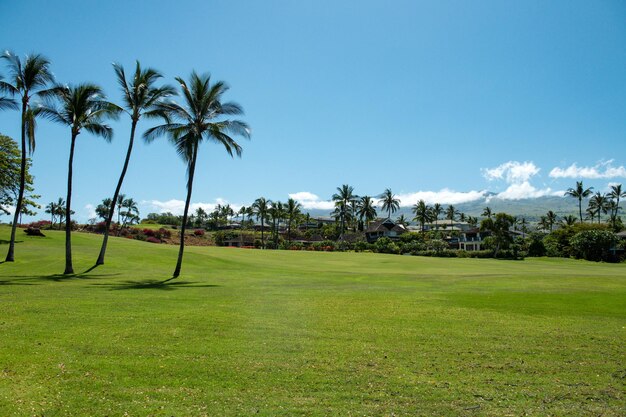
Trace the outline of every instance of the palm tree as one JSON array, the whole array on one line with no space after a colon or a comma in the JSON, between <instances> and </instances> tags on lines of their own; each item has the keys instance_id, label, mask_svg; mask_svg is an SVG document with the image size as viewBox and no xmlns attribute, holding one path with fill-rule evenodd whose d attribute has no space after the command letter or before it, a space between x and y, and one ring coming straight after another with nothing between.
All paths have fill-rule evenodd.
<instances>
[{"instance_id":1,"label":"palm tree","mask_svg":"<svg viewBox=\"0 0 626 417\"><path fill-rule=\"evenodd\" d=\"M340 232L342 236L345 230L345 225L346 221L349 216L350 204L352 200L358 199L358 196L354 194L354 187L345 184L340 187L337 187L337 193L333 194L332 199L335 203L336 210L340 219L341 224L340 227Z\"/></svg>"},{"instance_id":2,"label":"palm tree","mask_svg":"<svg viewBox=\"0 0 626 417\"><path fill-rule=\"evenodd\" d=\"M438 203L435 203L432 208L431 210L432 216L433 214L431 221L434 220L435 222L435 229L438 230L438 220L440 215L442 214L443 210L442 206Z\"/></svg>"},{"instance_id":3,"label":"palm tree","mask_svg":"<svg viewBox=\"0 0 626 417\"><path fill-rule=\"evenodd\" d=\"M55 221L57 212L57 206L55 202L50 202L45 208L45 213L47 213L51 215L51 227L54 226Z\"/></svg>"},{"instance_id":4,"label":"palm tree","mask_svg":"<svg viewBox=\"0 0 626 417\"><path fill-rule=\"evenodd\" d=\"M615 201L615 206L614 204L612 212L611 216L614 224L618 214L620 198L626 198L626 192L622 190L622 184L611 185L611 190L608 196Z\"/></svg>"},{"instance_id":5,"label":"palm tree","mask_svg":"<svg viewBox=\"0 0 626 417\"><path fill-rule=\"evenodd\" d=\"M261 232L262 248L265 249L264 232L264 221L267 217L268 213L269 205L271 202L270 200L266 200L263 196L255 200L251 207L252 207L256 216L257 220L261 219Z\"/></svg>"},{"instance_id":6,"label":"palm tree","mask_svg":"<svg viewBox=\"0 0 626 417\"><path fill-rule=\"evenodd\" d=\"M114 192L105 225L103 241L96 265L104 264L104 260L107 247L108 238L114 210L128 167L134 143L136 127L142 116L153 117L161 115L156 105L165 98L174 94L175 90L171 86L155 87L155 83L162 75L152 68L142 69L138 60L132 81L127 81L123 66L116 64L112 64L123 93L124 111L131 117L131 124L130 137L123 167ZM119 222L119 210L118 212L118 224Z\"/></svg>"},{"instance_id":7,"label":"palm tree","mask_svg":"<svg viewBox=\"0 0 626 417\"><path fill-rule=\"evenodd\" d=\"M576 188L570 188L565 192L565 196L570 196L578 199L579 206L579 210L580 222L583 223L582 210L582 199L591 196L593 187L588 188L584 189L582 181L576 181Z\"/></svg>"},{"instance_id":8,"label":"palm tree","mask_svg":"<svg viewBox=\"0 0 626 417\"><path fill-rule=\"evenodd\" d=\"M121 224L121 210L124 204L126 198L126 194L119 194L115 201L114 205L112 204L115 208L116 205L117 209L117 223L119 227Z\"/></svg>"},{"instance_id":9,"label":"palm tree","mask_svg":"<svg viewBox=\"0 0 626 417\"><path fill-rule=\"evenodd\" d=\"M279 201L273 201L270 205L268 212L272 220L272 229L274 244L275 244L274 248L277 249L278 242L279 236L279 231L280 223L285 214L283 203Z\"/></svg>"},{"instance_id":10,"label":"palm tree","mask_svg":"<svg viewBox=\"0 0 626 417\"><path fill-rule=\"evenodd\" d=\"M100 136L109 142L112 138L113 132L112 128L103 122L108 117L117 117L120 109L106 100L100 87L90 84L81 84L76 86L57 87L55 94L60 103L59 107L51 106L43 106L39 109L46 117L55 122L69 126L71 131L71 139L68 169L68 180L65 215L66 219L65 229L66 233L66 262L64 274L73 274L71 243L71 208L73 164L74 152L76 139L83 129L94 135Z\"/></svg>"},{"instance_id":11,"label":"palm tree","mask_svg":"<svg viewBox=\"0 0 626 417\"><path fill-rule=\"evenodd\" d=\"M228 89L227 85L221 81L211 84L210 75L199 75L194 71L191 75L189 85L180 77L175 78L180 85L185 107L173 102L159 102L154 104L156 112L164 116L165 124L150 128L143 135L149 143L161 135L167 135L175 147L177 152L187 164L187 194L183 216L180 245L177 263L173 274L173 278L179 277L181 271L184 249L184 236L187 220L188 211L191 198L199 144L204 140L210 141L223 145L226 151L231 157L235 154L241 156L242 148L230 135L235 135L250 138L250 130L247 124L239 120L232 120L224 117L243 114L243 110L238 104L230 102L222 103L222 97Z\"/></svg>"},{"instance_id":12,"label":"palm tree","mask_svg":"<svg viewBox=\"0 0 626 417\"><path fill-rule=\"evenodd\" d=\"M375 219L377 215L377 211L374 202L370 196L362 196L358 201L356 214L358 215L361 221L365 221L366 226L369 226L369 223Z\"/></svg>"},{"instance_id":13,"label":"palm tree","mask_svg":"<svg viewBox=\"0 0 626 417\"><path fill-rule=\"evenodd\" d=\"M405 218L404 214L402 214L397 218L395 223L401 225L406 228L407 227L409 223L407 219Z\"/></svg>"},{"instance_id":14,"label":"palm tree","mask_svg":"<svg viewBox=\"0 0 626 417\"><path fill-rule=\"evenodd\" d=\"M564 226L571 226L575 224L577 219L576 218L575 216L571 215L565 215L567 216L563 216L561 220L561 224Z\"/></svg>"},{"instance_id":15,"label":"palm tree","mask_svg":"<svg viewBox=\"0 0 626 417\"><path fill-rule=\"evenodd\" d=\"M449 205L445 212L446 216L446 219L450 221L450 226L452 229L454 221L456 219L458 211L456 209L453 205Z\"/></svg>"},{"instance_id":16,"label":"palm tree","mask_svg":"<svg viewBox=\"0 0 626 417\"><path fill-rule=\"evenodd\" d=\"M122 224L120 230L126 226L128 222L133 223L139 216L139 211L137 202L132 198L128 198L123 201L121 208L126 210L121 212L122 216Z\"/></svg>"},{"instance_id":17,"label":"palm tree","mask_svg":"<svg viewBox=\"0 0 626 417\"><path fill-rule=\"evenodd\" d=\"M420 200L412 207L412 211L415 216L414 220L420 224L421 230L423 233L425 224L430 220L433 210L426 204L424 200Z\"/></svg>"},{"instance_id":18,"label":"palm tree","mask_svg":"<svg viewBox=\"0 0 626 417\"><path fill-rule=\"evenodd\" d=\"M58 219L59 230L61 229L62 221L66 216L66 201L61 198L59 198L56 204L56 215ZM70 214L74 214L74 211L71 211Z\"/></svg>"},{"instance_id":19,"label":"palm tree","mask_svg":"<svg viewBox=\"0 0 626 417\"><path fill-rule=\"evenodd\" d=\"M475 227L478 225L478 219L477 217L469 216L468 215L467 222L470 226ZM523 219L524 221L525 223L525 219Z\"/></svg>"},{"instance_id":20,"label":"palm tree","mask_svg":"<svg viewBox=\"0 0 626 417\"><path fill-rule=\"evenodd\" d=\"M491 208L487 206L487 207L484 208L482 214L483 217L486 217L490 219L492 216L492 212Z\"/></svg>"},{"instance_id":21,"label":"palm tree","mask_svg":"<svg viewBox=\"0 0 626 417\"><path fill-rule=\"evenodd\" d=\"M593 208L598 216L598 223L601 223L601 213L607 213L609 208L608 203L609 203L607 195L598 192L590 199L589 206Z\"/></svg>"},{"instance_id":22,"label":"palm tree","mask_svg":"<svg viewBox=\"0 0 626 417\"><path fill-rule=\"evenodd\" d=\"M397 211L400 207L400 200L395 198L395 196L389 188L385 190L381 196L382 204L382 209L388 212L388 219L390 219L391 215Z\"/></svg>"},{"instance_id":23,"label":"palm tree","mask_svg":"<svg viewBox=\"0 0 626 417\"><path fill-rule=\"evenodd\" d=\"M551 210L549 210L546 215L546 223L548 227L550 232L552 232L554 224L557 222L557 215Z\"/></svg>"},{"instance_id":24,"label":"palm tree","mask_svg":"<svg viewBox=\"0 0 626 417\"><path fill-rule=\"evenodd\" d=\"M550 227L550 225L546 216L541 216L539 221L538 224L539 228L544 231L547 231Z\"/></svg>"},{"instance_id":25,"label":"palm tree","mask_svg":"<svg viewBox=\"0 0 626 417\"><path fill-rule=\"evenodd\" d=\"M6 51L0 58L6 60L11 81L0 81L0 92L9 95L0 99L0 109L15 109L19 106L16 97L21 98L21 159L19 188L8 251L5 262L14 262L14 253L16 229L22 208L26 183L27 167L26 143L28 139L29 154L33 153L35 149L35 140L36 118L39 113L38 108L31 107L30 102L31 98L45 98L51 94L49 87L53 82L53 76L49 68L49 61L40 54L26 56L23 61L14 53Z\"/></svg>"},{"instance_id":26,"label":"palm tree","mask_svg":"<svg viewBox=\"0 0 626 417\"><path fill-rule=\"evenodd\" d=\"M296 201L292 198L289 198L286 205L286 212L288 224L287 233L288 238L288 242L291 243L291 226L293 221L296 220L301 213L301 209L302 207L300 203Z\"/></svg>"}]
</instances>

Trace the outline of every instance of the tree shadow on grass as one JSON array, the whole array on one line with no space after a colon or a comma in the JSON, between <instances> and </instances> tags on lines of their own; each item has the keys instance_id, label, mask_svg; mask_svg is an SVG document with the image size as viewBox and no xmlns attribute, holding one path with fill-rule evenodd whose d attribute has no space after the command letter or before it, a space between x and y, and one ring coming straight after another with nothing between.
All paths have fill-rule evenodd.
<instances>
[{"instance_id":1,"label":"tree shadow on grass","mask_svg":"<svg viewBox=\"0 0 626 417\"><path fill-rule=\"evenodd\" d=\"M116 283L109 283L93 284L104 287L108 287L112 290L131 290L152 289L169 291L184 288L208 288L219 287L218 285L210 284L204 284L196 282L184 281L174 281L170 278L165 280L156 280L152 279L144 280L128 280Z\"/></svg>"},{"instance_id":2,"label":"tree shadow on grass","mask_svg":"<svg viewBox=\"0 0 626 417\"><path fill-rule=\"evenodd\" d=\"M13 278L6 280L0 280L0 285L34 285L35 282L40 281L47 282L51 281L56 282L66 282L78 279L84 280L89 279L95 279L109 277L120 275L120 273L104 274L92 274L88 275L85 271L84 273L72 274L60 274L38 275L17 275L7 276L7 278Z\"/></svg>"}]
</instances>

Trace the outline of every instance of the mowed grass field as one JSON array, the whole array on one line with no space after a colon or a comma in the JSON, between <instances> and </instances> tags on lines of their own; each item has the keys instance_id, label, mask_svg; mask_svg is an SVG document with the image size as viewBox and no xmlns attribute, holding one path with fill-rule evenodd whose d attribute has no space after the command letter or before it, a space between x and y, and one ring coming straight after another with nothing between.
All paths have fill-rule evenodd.
<instances>
[{"instance_id":1,"label":"mowed grass field","mask_svg":"<svg viewBox=\"0 0 626 417\"><path fill-rule=\"evenodd\" d=\"M100 236L74 233L75 277L63 277L64 243L63 232L46 232L47 238L26 237L20 230L15 263L0 263L0 416L123 416L327 415L624 416L626 412L626 265L558 259L528 259L520 262L477 259L442 259L358 253L322 253L188 247L181 278L163 283L174 269L177 247L112 238L106 264L88 272L99 252ZM10 229L0 226L2 258Z\"/></svg>"}]
</instances>

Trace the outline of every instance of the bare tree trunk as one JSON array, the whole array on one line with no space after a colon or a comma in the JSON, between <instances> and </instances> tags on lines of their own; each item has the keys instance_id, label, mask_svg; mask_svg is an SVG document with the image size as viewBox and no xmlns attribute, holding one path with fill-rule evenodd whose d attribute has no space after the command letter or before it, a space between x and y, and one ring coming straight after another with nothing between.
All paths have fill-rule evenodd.
<instances>
[{"instance_id":1,"label":"bare tree trunk","mask_svg":"<svg viewBox=\"0 0 626 417\"><path fill-rule=\"evenodd\" d=\"M189 206L192 193L192 189L198 148L198 142L194 146L193 154L188 173L189 177L187 187L187 196L184 211L181 232L179 252L176 266L175 270L173 274L173 278L179 277L181 269L183 257L184 247L184 241L187 219Z\"/></svg>"},{"instance_id":2,"label":"bare tree trunk","mask_svg":"<svg viewBox=\"0 0 626 417\"><path fill-rule=\"evenodd\" d=\"M5 261L10 262L14 262L14 252L16 232L20 214L22 208L25 185L26 163L26 153L25 122L27 106L27 101L23 100L22 103L22 113L21 136L21 154L20 177L20 183L12 227L8 252Z\"/></svg>"},{"instance_id":3,"label":"bare tree trunk","mask_svg":"<svg viewBox=\"0 0 626 417\"><path fill-rule=\"evenodd\" d=\"M75 143L77 134L73 132L72 134L68 168L68 183L66 205L66 222L65 226L66 242L66 262L64 274L73 274L74 272L72 262L71 237L71 207L72 185L72 171Z\"/></svg>"},{"instance_id":4,"label":"bare tree trunk","mask_svg":"<svg viewBox=\"0 0 626 417\"><path fill-rule=\"evenodd\" d=\"M114 193L106 220L103 241L96 265L100 265L104 264L104 261L112 219L116 205L116 202L120 192L128 166L133 146L137 119L132 121L130 138L126 156L122 171L120 176Z\"/></svg>"}]
</instances>

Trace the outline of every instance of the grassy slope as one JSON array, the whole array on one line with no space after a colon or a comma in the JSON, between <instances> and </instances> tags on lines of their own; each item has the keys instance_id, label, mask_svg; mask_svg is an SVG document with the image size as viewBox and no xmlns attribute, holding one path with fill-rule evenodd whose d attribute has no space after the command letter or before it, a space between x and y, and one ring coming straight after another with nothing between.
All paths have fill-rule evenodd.
<instances>
[{"instance_id":1,"label":"grassy slope","mask_svg":"<svg viewBox=\"0 0 626 417\"><path fill-rule=\"evenodd\" d=\"M63 237L61 232L48 232L49 238L23 237L16 250L17 263L0 265L0 415L177 415L331 415L551 415L622 415L626 406L626 268L622 265L598 264L569 260L538 259L520 262L471 259L436 259L373 254L281 252L198 247L188 248L181 278L165 284L152 283L167 278L174 266L176 247L112 238L106 265L72 279L53 275L63 270ZM99 236L75 234L75 270L84 271L93 263L99 247ZM0 239L8 239L8 228L0 226Z\"/></svg>"}]
</instances>

